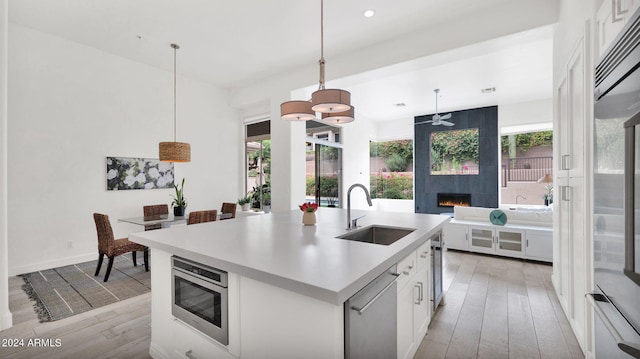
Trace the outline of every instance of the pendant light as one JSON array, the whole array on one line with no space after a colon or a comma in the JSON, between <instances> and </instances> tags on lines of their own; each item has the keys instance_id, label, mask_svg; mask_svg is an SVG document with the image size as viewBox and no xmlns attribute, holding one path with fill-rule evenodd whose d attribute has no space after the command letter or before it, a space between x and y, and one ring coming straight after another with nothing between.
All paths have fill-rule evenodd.
<instances>
[{"instance_id":1,"label":"pendant light","mask_svg":"<svg viewBox=\"0 0 640 359\"><path fill-rule=\"evenodd\" d=\"M351 122L354 120L354 107L350 105L350 92L339 89L325 89L325 82L324 34L323 0L321 0L321 57L319 61L320 72L319 87L312 95L311 101L289 101L281 104L281 117L285 120L296 120L305 121L315 119L315 112L320 112L322 121L328 123L338 123L336 124Z\"/></svg>"},{"instance_id":2,"label":"pendant light","mask_svg":"<svg viewBox=\"0 0 640 359\"><path fill-rule=\"evenodd\" d=\"M177 84L176 57L177 49L179 49L179 45L175 44L171 44L171 46L174 50L174 142L159 142L159 160L165 162L190 162L191 158L190 154L191 150L189 143L179 142L176 141L176 130L177 126L176 117L177 100L176 91Z\"/></svg>"}]
</instances>

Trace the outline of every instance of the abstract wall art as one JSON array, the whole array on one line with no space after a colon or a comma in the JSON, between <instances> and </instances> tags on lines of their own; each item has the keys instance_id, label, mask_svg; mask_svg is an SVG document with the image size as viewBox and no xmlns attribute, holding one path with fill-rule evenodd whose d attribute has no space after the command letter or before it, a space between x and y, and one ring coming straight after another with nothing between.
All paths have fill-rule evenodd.
<instances>
[{"instance_id":1,"label":"abstract wall art","mask_svg":"<svg viewBox=\"0 0 640 359\"><path fill-rule=\"evenodd\" d=\"M174 164L171 162L161 162L157 159L134 158L122 157L106 157L106 176L107 190L155 189L168 188L173 188L174 184Z\"/></svg>"}]
</instances>

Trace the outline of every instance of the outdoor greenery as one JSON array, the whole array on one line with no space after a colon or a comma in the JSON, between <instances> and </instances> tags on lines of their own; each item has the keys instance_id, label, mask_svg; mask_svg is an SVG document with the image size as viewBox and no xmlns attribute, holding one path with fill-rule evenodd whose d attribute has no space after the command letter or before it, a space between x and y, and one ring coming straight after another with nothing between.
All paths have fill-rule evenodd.
<instances>
[{"instance_id":1,"label":"outdoor greenery","mask_svg":"<svg viewBox=\"0 0 640 359\"><path fill-rule=\"evenodd\" d=\"M326 198L329 205L335 205L338 199L338 177L335 175L331 175L327 176L320 176L320 193L322 198ZM306 177L306 195L308 196L315 197L315 181L314 177Z\"/></svg>"},{"instance_id":2,"label":"outdoor greenery","mask_svg":"<svg viewBox=\"0 0 640 359\"><path fill-rule=\"evenodd\" d=\"M515 135L516 148L523 153L533 147L538 146L553 146L553 133L552 129L547 131L543 131L524 133ZM509 153L509 136L501 136L501 145L503 153Z\"/></svg>"},{"instance_id":3,"label":"outdoor greenery","mask_svg":"<svg viewBox=\"0 0 640 359\"><path fill-rule=\"evenodd\" d=\"M252 151L247 154L248 164L248 177L258 177L255 182L255 185L247 195L250 198L251 208L260 208L264 205L270 205L271 201L270 191L271 185L271 140L263 140L258 142L261 144L261 150Z\"/></svg>"},{"instance_id":4,"label":"outdoor greenery","mask_svg":"<svg viewBox=\"0 0 640 359\"><path fill-rule=\"evenodd\" d=\"M431 164L432 174L450 174L452 170L455 174L459 174L463 173L463 163L473 161L476 165L479 160L479 140L478 129L467 129L463 130L449 131L431 132Z\"/></svg>"},{"instance_id":5,"label":"outdoor greenery","mask_svg":"<svg viewBox=\"0 0 640 359\"><path fill-rule=\"evenodd\" d=\"M370 142L370 158L379 157L383 159L387 168L371 168L371 192L372 198L405 199L413 199L413 178L412 173L404 173L412 171L413 151L413 140L394 140L396 141L374 142Z\"/></svg>"},{"instance_id":6,"label":"outdoor greenery","mask_svg":"<svg viewBox=\"0 0 640 359\"><path fill-rule=\"evenodd\" d=\"M413 174L381 173L379 174L373 174L370 176L371 192L371 197L374 198L403 199L413 199Z\"/></svg>"}]
</instances>

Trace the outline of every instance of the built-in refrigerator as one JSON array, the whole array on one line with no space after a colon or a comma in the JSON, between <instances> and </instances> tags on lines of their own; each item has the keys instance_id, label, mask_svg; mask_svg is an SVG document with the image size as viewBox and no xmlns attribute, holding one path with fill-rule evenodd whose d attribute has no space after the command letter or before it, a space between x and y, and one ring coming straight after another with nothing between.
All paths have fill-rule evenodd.
<instances>
[{"instance_id":1,"label":"built-in refrigerator","mask_svg":"<svg viewBox=\"0 0 640 359\"><path fill-rule=\"evenodd\" d=\"M595 69L594 146L594 164L593 193L594 197L593 230L594 246L593 250L595 289L587 297L594 311L594 322L595 354L597 359L622 358L640 358L640 9L633 17L599 60Z\"/></svg>"}]
</instances>

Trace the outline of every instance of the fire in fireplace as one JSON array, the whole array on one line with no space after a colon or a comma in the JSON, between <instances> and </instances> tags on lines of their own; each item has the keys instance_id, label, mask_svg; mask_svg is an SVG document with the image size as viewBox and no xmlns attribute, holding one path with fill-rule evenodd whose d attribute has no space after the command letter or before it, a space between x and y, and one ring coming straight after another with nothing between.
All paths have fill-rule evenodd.
<instances>
[{"instance_id":1,"label":"fire in fireplace","mask_svg":"<svg viewBox=\"0 0 640 359\"><path fill-rule=\"evenodd\" d=\"M437 196L438 207L444 207L465 206L471 206L471 194L447 193L438 193Z\"/></svg>"}]
</instances>

